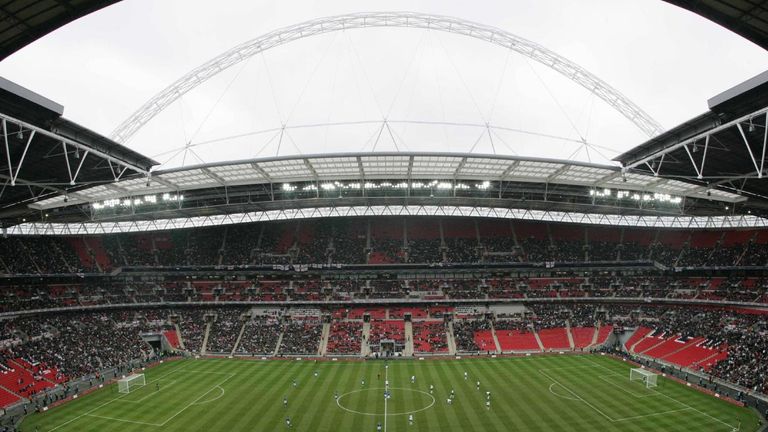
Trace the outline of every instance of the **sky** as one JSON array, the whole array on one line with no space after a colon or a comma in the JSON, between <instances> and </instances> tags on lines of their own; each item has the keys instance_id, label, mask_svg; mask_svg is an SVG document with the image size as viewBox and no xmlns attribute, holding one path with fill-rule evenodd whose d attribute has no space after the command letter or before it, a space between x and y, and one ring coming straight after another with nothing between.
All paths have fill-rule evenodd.
<instances>
[{"instance_id":1,"label":"sky","mask_svg":"<svg viewBox=\"0 0 768 432\"><path fill-rule=\"evenodd\" d=\"M314 36L271 48L222 72L181 97L149 122L125 144L170 168L248 158L355 151L434 151L492 153L604 163L649 138L641 130L589 91L536 61L488 42L432 30L393 28L365 28ZM703 18L659 0L477 0L372 1L368 0L223 0L214 3L195 0L125 0L72 23L31 44L0 63L0 75L64 105L66 117L107 136L146 101L192 69L235 46L280 28L322 17L356 12L407 11L451 16L493 26L543 46L590 71L633 101L667 129L706 111L706 100L768 68L768 54L754 44Z\"/></svg>"}]
</instances>

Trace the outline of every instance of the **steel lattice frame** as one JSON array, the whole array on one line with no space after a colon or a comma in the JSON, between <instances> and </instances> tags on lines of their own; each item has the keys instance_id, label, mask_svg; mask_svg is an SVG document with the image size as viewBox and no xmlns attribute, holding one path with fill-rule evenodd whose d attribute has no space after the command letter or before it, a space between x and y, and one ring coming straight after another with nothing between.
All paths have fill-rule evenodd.
<instances>
[{"instance_id":1,"label":"steel lattice frame","mask_svg":"<svg viewBox=\"0 0 768 432\"><path fill-rule=\"evenodd\" d=\"M407 12L366 12L320 18L276 30L234 47L194 69L154 96L115 129L110 136L117 142L125 143L148 122L180 97L224 70L266 50L307 37L344 30L374 27L398 27L428 29L446 32L476 38L514 51L553 69L591 92L632 122L649 137L660 133L664 130L659 123L629 99L604 81L568 59L536 43L497 28L453 17Z\"/></svg>"},{"instance_id":2,"label":"steel lattice frame","mask_svg":"<svg viewBox=\"0 0 768 432\"><path fill-rule=\"evenodd\" d=\"M26 223L7 228L3 235L98 235L120 233L142 232L207 227L246 223L317 218L375 216L417 216L493 218L596 225L657 228L698 229L768 228L768 219L747 215L721 216L642 216L599 214L486 207L431 206L417 205L404 206L400 205L385 205L381 206L327 207L262 211L223 215L177 218L172 219L119 222L47 223Z\"/></svg>"},{"instance_id":3,"label":"steel lattice frame","mask_svg":"<svg viewBox=\"0 0 768 432\"><path fill-rule=\"evenodd\" d=\"M689 178L698 180L707 179L716 180L715 184L701 188L706 190L730 181L753 178L762 179L768 170L765 165L768 148L768 107L766 107L686 139L678 143L666 147L644 158L628 164L622 168L622 172L630 172L641 166L645 166L656 176L660 175L666 156L681 149L685 152L690 163L692 170L696 175ZM716 164L710 171L714 171L714 175L709 175L705 171L708 151L710 146L710 138L727 129L733 129L737 131L742 139L754 171L730 175L724 178L718 177ZM743 125L748 122L751 126L753 121L764 127L761 146L757 150L761 151L756 154L752 148L756 143L750 143L745 134ZM703 146L703 155L698 162L692 153L696 151L696 146Z\"/></svg>"}]
</instances>

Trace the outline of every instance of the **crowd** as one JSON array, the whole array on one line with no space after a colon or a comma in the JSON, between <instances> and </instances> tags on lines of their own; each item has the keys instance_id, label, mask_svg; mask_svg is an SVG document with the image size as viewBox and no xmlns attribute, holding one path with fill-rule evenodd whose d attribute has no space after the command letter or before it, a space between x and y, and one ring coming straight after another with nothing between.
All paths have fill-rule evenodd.
<instances>
[{"instance_id":1,"label":"crowd","mask_svg":"<svg viewBox=\"0 0 768 432\"><path fill-rule=\"evenodd\" d=\"M216 309L215 313L215 319L211 326L207 343L206 350L208 352L229 354L233 350L243 324L241 317L246 311L241 308Z\"/></svg>"},{"instance_id":2,"label":"crowd","mask_svg":"<svg viewBox=\"0 0 768 432\"><path fill-rule=\"evenodd\" d=\"M521 229L515 237L508 232L492 232L481 235L484 221L471 222L462 229L445 234L436 229L430 236L408 237L407 231L397 227L393 232L403 231L403 236L377 237L374 223L364 223L351 220L326 220L309 223L293 221L238 225L188 230L175 230L157 233L108 235L90 238L86 244L81 238L43 237L12 237L0 240L0 272L12 274L34 274L109 271L112 267L133 266L217 266L308 264L456 263L545 262L580 262L653 260L667 266L760 266L768 264L768 245L757 232L748 241L708 242L681 239L674 241L664 238L663 231L635 230L631 240L624 241L618 229L614 235L590 239L582 225L569 226L543 225L535 230ZM96 255L104 253L102 267L96 264Z\"/></svg>"},{"instance_id":3,"label":"crowd","mask_svg":"<svg viewBox=\"0 0 768 432\"><path fill-rule=\"evenodd\" d=\"M229 354L243 328L237 353L254 355L272 355L277 349L278 355L316 355L320 349L322 326L320 318L288 319L281 323L277 315L250 317L246 308L227 308L136 309L101 312L62 313L21 317L4 321L0 333L6 344L0 352L0 373L6 372L20 362L40 370L54 371L48 379L54 380L93 374L101 369L118 366L134 359L147 359L154 351L139 335L143 332L156 332L171 328L170 322L178 323L186 351L200 353L206 327L210 323L208 351ZM485 309L476 312L454 309L453 334L458 352L487 351L487 338L477 338L478 332L488 334L492 327L499 331L611 325L621 328L643 326L651 328L655 335L678 335L684 338L698 337L705 340L704 346L726 350L729 356L708 370L712 375L759 392L768 392L768 315L743 313L736 310L638 303L634 304L548 304L533 304L491 317ZM375 345L382 340L393 340L397 343L406 343L403 319L407 314L417 319L413 322L413 343L416 352L446 352L448 343L447 325L442 321L421 321L443 316L444 308L393 308L385 322L385 308L360 310L325 309L332 317L326 353L360 355L362 343ZM362 340L363 313L373 316L370 340ZM26 391L35 391L34 381L19 384Z\"/></svg>"},{"instance_id":4,"label":"crowd","mask_svg":"<svg viewBox=\"0 0 768 432\"><path fill-rule=\"evenodd\" d=\"M0 294L0 311L11 311L107 304L125 304L167 302L267 301L306 301L421 298L426 300L451 299L576 298L586 297L609 298L613 297L698 299L718 301L723 300L756 303L768 303L768 278L751 276L711 277L694 277L653 272L646 275L565 277L526 277L406 280L402 279L296 280L286 279L246 281L204 281L168 280L159 284L155 282L85 282L58 284L42 281L9 285Z\"/></svg>"},{"instance_id":5,"label":"crowd","mask_svg":"<svg viewBox=\"0 0 768 432\"><path fill-rule=\"evenodd\" d=\"M359 354L361 351L362 337L362 323L358 321L334 321L331 325L327 346L327 353L332 354Z\"/></svg>"},{"instance_id":6,"label":"crowd","mask_svg":"<svg viewBox=\"0 0 768 432\"><path fill-rule=\"evenodd\" d=\"M184 348L188 351L194 353L199 353L201 352L205 329L208 323L208 319L212 316L210 311L202 309L183 309L176 314L178 318L178 323L184 343Z\"/></svg>"},{"instance_id":7,"label":"crowd","mask_svg":"<svg viewBox=\"0 0 768 432\"><path fill-rule=\"evenodd\" d=\"M482 330L491 330L491 322L485 319L481 319L479 320L467 320L457 321L453 323L453 328L457 351L469 352L482 351L482 348L477 345L475 338L475 333Z\"/></svg>"},{"instance_id":8,"label":"crowd","mask_svg":"<svg viewBox=\"0 0 768 432\"><path fill-rule=\"evenodd\" d=\"M278 352L281 355L289 354L292 355L317 355L318 353L322 330L322 325L319 321L306 319L308 320L292 320L287 322L284 327L283 335Z\"/></svg>"},{"instance_id":9,"label":"crowd","mask_svg":"<svg viewBox=\"0 0 768 432\"><path fill-rule=\"evenodd\" d=\"M258 355L272 355L276 350L279 337L282 331L282 327L279 322L275 317L263 316L256 316L246 322L240 343L236 351L241 354Z\"/></svg>"}]
</instances>

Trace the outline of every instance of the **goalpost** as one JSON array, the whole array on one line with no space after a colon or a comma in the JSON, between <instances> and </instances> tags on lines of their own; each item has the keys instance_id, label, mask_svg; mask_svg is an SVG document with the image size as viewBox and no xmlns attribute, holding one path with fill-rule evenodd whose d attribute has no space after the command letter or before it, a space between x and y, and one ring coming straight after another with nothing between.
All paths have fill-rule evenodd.
<instances>
[{"instance_id":1,"label":"goalpost","mask_svg":"<svg viewBox=\"0 0 768 432\"><path fill-rule=\"evenodd\" d=\"M654 373L644 369L640 368L634 368L630 370L630 381L642 381L647 388L657 387L657 381L658 375Z\"/></svg>"},{"instance_id":2,"label":"goalpost","mask_svg":"<svg viewBox=\"0 0 768 432\"><path fill-rule=\"evenodd\" d=\"M144 374L134 374L118 380L118 389L119 393L129 393L138 387L142 387L146 385L145 377Z\"/></svg>"}]
</instances>

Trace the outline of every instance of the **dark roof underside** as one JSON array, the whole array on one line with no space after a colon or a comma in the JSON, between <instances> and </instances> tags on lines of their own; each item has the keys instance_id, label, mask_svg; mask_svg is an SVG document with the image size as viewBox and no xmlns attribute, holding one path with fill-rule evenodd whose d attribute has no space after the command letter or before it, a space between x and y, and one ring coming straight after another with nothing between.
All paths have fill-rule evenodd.
<instances>
[{"instance_id":1,"label":"dark roof underside","mask_svg":"<svg viewBox=\"0 0 768 432\"><path fill-rule=\"evenodd\" d=\"M670 3L686 9L712 21L749 40L765 49L768 49L768 1L760 0L664 0Z\"/></svg>"},{"instance_id":2,"label":"dark roof underside","mask_svg":"<svg viewBox=\"0 0 768 432\"><path fill-rule=\"evenodd\" d=\"M47 34L79 18L105 7L118 2L120 0L0 0L0 60L4 59L18 50Z\"/></svg>"}]
</instances>

